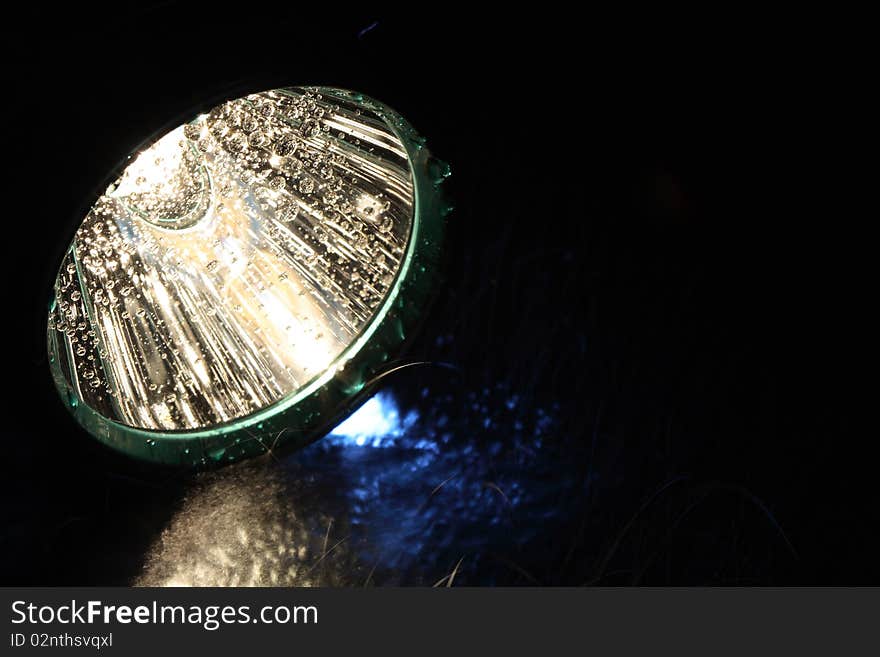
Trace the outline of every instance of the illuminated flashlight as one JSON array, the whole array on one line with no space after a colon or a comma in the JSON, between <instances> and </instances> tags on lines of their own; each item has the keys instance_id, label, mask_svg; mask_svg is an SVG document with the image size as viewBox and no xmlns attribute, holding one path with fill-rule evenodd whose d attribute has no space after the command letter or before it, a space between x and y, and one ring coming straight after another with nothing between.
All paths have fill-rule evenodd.
<instances>
[{"instance_id":1,"label":"illuminated flashlight","mask_svg":"<svg viewBox=\"0 0 880 657\"><path fill-rule=\"evenodd\" d=\"M54 382L78 422L98 440L134 457L167 464L213 466L314 440L351 412L369 382L399 350L424 308L436 263L446 206L438 189L449 168L432 158L411 126L393 110L360 94L328 88L283 88L224 102L167 133L129 157L81 222L59 268L48 318L48 349Z\"/></svg>"}]
</instances>

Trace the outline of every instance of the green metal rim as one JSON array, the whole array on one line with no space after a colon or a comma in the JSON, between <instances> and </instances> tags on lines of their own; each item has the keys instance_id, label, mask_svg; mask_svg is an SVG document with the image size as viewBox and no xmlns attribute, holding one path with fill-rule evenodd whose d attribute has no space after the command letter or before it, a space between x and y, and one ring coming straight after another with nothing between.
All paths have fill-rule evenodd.
<instances>
[{"instance_id":1,"label":"green metal rim","mask_svg":"<svg viewBox=\"0 0 880 657\"><path fill-rule=\"evenodd\" d=\"M147 431L109 420L78 400L69 388L60 370L50 356L50 369L60 395L78 423L102 443L129 456L154 463L192 468L213 468L273 451L296 449L315 440L355 409L363 399L371 381L381 374L417 325L428 300L438 263L445 215L452 209L439 188L450 172L448 165L432 157L422 139L405 119L389 107L361 94L330 88L311 88L323 93L345 95L368 107L382 117L406 148L414 189L413 223L406 251L396 278L383 303L358 336L324 372L290 395L255 413L208 429L173 431ZM47 330L50 355L53 351L54 332Z\"/></svg>"}]
</instances>

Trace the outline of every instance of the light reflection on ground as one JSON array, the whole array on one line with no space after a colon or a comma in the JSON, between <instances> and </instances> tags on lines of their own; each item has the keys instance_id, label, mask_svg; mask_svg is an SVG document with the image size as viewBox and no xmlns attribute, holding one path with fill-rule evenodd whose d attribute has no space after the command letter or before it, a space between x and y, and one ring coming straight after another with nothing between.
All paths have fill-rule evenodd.
<instances>
[{"instance_id":1,"label":"light reflection on ground","mask_svg":"<svg viewBox=\"0 0 880 657\"><path fill-rule=\"evenodd\" d=\"M554 525L568 518L585 482L574 470L572 454L546 443L554 428L556 409L533 408L516 393L501 386L471 392L454 389L423 390L417 408L402 408L393 387L378 392L322 440L284 460L246 463L202 476L152 551L140 584L201 585L295 585L434 584L447 576L460 560L456 584L491 584L507 580L523 554L548 549L545 543ZM524 581L541 578L543 574L523 573Z\"/></svg>"},{"instance_id":2,"label":"light reflection on ground","mask_svg":"<svg viewBox=\"0 0 880 657\"><path fill-rule=\"evenodd\" d=\"M411 410L402 419L396 400L390 392L380 391L368 400L350 416L330 432L324 439L329 444L342 447L370 447L374 448L391 447L419 418L417 411Z\"/></svg>"}]
</instances>

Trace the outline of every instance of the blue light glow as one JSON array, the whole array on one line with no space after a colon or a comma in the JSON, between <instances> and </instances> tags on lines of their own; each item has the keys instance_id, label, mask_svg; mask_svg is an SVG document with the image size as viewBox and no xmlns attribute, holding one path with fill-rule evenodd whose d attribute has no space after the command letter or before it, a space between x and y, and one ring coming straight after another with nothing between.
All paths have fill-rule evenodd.
<instances>
[{"instance_id":1,"label":"blue light glow","mask_svg":"<svg viewBox=\"0 0 880 657\"><path fill-rule=\"evenodd\" d=\"M412 411L401 417L397 402L389 391L381 391L369 399L349 417L333 429L325 439L335 446L378 447L391 447L400 436L418 420L418 412Z\"/></svg>"},{"instance_id":2,"label":"blue light glow","mask_svg":"<svg viewBox=\"0 0 880 657\"><path fill-rule=\"evenodd\" d=\"M466 553L475 555L503 551L514 535L518 545L526 545L572 515L567 502L577 503L583 480L571 445L561 450L561 441L546 441L556 430L557 406L542 407L505 384L477 389L466 388L446 380L438 387L422 387L417 394L398 392L390 385L378 392L324 438L293 456L312 486L333 493L333 505L326 499L321 512L336 508L349 536L345 543L374 574L376 582L395 573L430 572L423 583L433 583ZM577 449L587 450L590 445L577 443Z\"/></svg>"}]
</instances>

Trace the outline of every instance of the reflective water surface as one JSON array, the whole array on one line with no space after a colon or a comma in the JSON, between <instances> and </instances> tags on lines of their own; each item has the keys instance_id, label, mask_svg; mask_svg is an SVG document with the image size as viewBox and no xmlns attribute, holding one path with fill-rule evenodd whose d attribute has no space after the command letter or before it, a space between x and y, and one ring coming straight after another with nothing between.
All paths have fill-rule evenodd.
<instances>
[{"instance_id":1,"label":"reflective water surface","mask_svg":"<svg viewBox=\"0 0 880 657\"><path fill-rule=\"evenodd\" d=\"M420 390L424 403L404 408L393 387L377 393L328 436L300 453L278 460L242 464L202 475L149 553L138 585L320 585L447 584L455 582L529 581L530 574L521 572L517 550L533 547L538 537L552 535L578 503L583 485L570 454L545 441L555 424L555 408L536 408L503 386L462 393L441 388Z\"/></svg>"}]
</instances>

